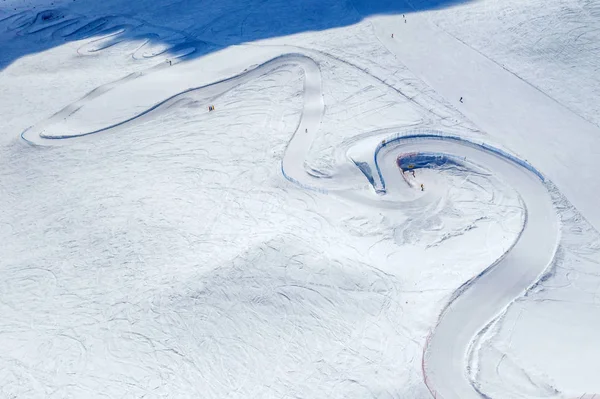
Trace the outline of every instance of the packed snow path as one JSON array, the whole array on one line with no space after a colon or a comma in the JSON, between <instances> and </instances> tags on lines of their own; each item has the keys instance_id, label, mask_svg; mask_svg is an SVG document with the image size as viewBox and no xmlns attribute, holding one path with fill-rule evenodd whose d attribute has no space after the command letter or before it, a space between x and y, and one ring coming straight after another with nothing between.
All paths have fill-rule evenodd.
<instances>
[{"instance_id":1,"label":"packed snow path","mask_svg":"<svg viewBox=\"0 0 600 399\"><path fill-rule=\"evenodd\" d=\"M410 137L396 137L375 150L375 166L381 177L380 184L385 185L401 200L403 190L408 190L400 177L396 161L399 153L433 152L458 156L484 167L500 175L520 194L526 208L526 222L517 242L502 258L462 286L455 294L441 316L424 351L423 370L426 383L434 397L448 399L468 399L481 397L471 382L467 372L467 361L473 339L514 300L538 279L553 258L558 238L558 225L552 203L541 175L522 161L489 147L468 142L455 137L445 137L434 134L415 134ZM282 164L282 173L290 180L304 187L335 191L343 195L351 188L345 184L342 174L332 179L321 179L307 173L304 167L304 160L319 126L324 110L319 65L308 56L301 54L277 55L277 48L269 48L253 55L263 59L257 67L215 83L202 82L194 88L191 84L201 81L196 71L187 70L184 64L175 72L166 66L154 70L152 77L155 83L149 86L148 74L134 75L114 84L97 89L76 103L60 111L47 121L31 128L22 134L23 139L32 144L45 145L65 143L72 139L100 132L113 131L126 123L138 120L158 108L172 104L181 95L198 89L211 98L258 77L268 74L276 69L294 65L301 66L305 74L304 107L299 125L288 145ZM135 105L126 109L113 109L117 98L129 98ZM189 79L181 79L186 73Z\"/></svg>"},{"instance_id":2,"label":"packed snow path","mask_svg":"<svg viewBox=\"0 0 600 399\"><path fill-rule=\"evenodd\" d=\"M393 174L397 169L396 162L398 150L408 153L429 152L454 155L483 166L497 174L518 192L526 208L526 218L524 227L513 247L497 262L463 285L455 294L441 315L424 351L423 370L427 385L434 397L446 399L469 399L482 397L472 385L467 372L468 355L475 337L516 298L536 282L553 259L559 236L559 226L550 196L543 182L543 178L537 171L521 161L487 146L474 144L454 137L416 135L411 137L401 137L385 145L389 147L380 157L383 175L388 177L387 184L394 183Z\"/></svg>"}]
</instances>

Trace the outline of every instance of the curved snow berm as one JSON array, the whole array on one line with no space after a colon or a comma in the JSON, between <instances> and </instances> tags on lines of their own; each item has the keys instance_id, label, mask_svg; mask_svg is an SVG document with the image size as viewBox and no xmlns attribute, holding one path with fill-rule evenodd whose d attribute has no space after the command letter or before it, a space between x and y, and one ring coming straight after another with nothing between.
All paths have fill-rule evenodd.
<instances>
[{"instance_id":1,"label":"curved snow berm","mask_svg":"<svg viewBox=\"0 0 600 399\"><path fill-rule=\"evenodd\" d=\"M30 144L49 145L63 139L72 139L111 130L137 120L163 106L169 105L184 95L196 91L201 91L208 96L222 94L247 82L268 74L278 68L291 65L301 66L305 73L304 104L303 115L299 128L306 129L310 127L313 134L320 122L324 107L321 94L321 77L319 67L313 59L302 54L290 53L273 57L250 69L231 77L207 84L197 86L193 84L201 80L196 71L166 68L165 64L152 68L148 72L131 74L122 79L96 88L81 99L59 111L47 120L24 131L21 137ZM132 106L120 109L111 105L113 100L121 98L129 92L144 87L151 87L142 97L132 95L126 96L137 102ZM163 88L155 84L151 79L162 79L170 84L173 76L177 77L179 82L178 86L165 84ZM162 71L162 76L156 73Z\"/></svg>"},{"instance_id":2,"label":"curved snow berm","mask_svg":"<svg viewBox=\"0 0 600 399\"><path fill-rule=\"evenodd\" d=\"M471 382L468 373L468 359L473 340L517 298L539 279L553 259L559 237L559 226L556 214L542 174L526 162L503 151L484 144L473 143L456 136L445 136L436 131L399 136L380 143L375 153L375 164L380 180L380 191L386 191L385 175L394 168L400 150L404 153L445 153L485 167L502 178L518 192L525 206L526 213L524 227L515 243L499 260L465 283L456 291L439 318L424 350L423 363L423 372L426 384L434 397L446 399L467 399L484 397Z\"/></svg>"}]
</instances>

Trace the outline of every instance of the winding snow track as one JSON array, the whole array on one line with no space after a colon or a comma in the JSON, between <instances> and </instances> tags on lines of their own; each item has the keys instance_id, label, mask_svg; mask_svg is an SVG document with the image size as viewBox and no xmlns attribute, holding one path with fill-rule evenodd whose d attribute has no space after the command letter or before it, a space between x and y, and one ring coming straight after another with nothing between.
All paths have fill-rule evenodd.
<instances>
[{"instance_id":1,"label":"winding snow track","mask_svg":"<svg viewBox=\"0 0 600 399\"><path fill-rule=\"evenodd\" d=\"M474 338L505 310L508 305L539 279L553 259L559 236L559 225L552 201L540 174L521 161L488 146L475 144L456 137L431 134L416 135L395 138L385 145L389 147L380 155L382 175L389 176L397 170L396 161L398 149L405 153L417 152L434 152L464 157L467 161L482 165L500 176L518 192L525 206L526 216L524 227L514 245L497 261L458 289L442 313L424 351L423 371L427 386L435 398L452 399L462 399L481 398L482 396L471 383L467 371L468 357Z\"/></svg>"},{"instance_id":2,"label":"winding snow track","mask_svg":"<svg viewBox=\"0 0 600 399\"><path fill-rule=\"evenodd\" d=\"M423 370L426 383L434 397L448 399L469 399L482 397L472 384L467 373L467 360L473 339L515 299L538 280L553 258L559 234L557 218L541 174L524 162L493 148L468 142L457 137L446 137L433 133L422 134L418 133L408 136L400 136L388 141L375 150L375 164L383 187L401 183L396 161L399 152L434 152L460 156L471 162L477 163L502 176L520 195L526 208L526 223L516 243L502 258L458 289L441 315L424 351ZM170 69L158 70L160 84L140 95L134 96L135 90L145 88L147 75L140 74L96 90L76 103L61 110L47 121L32 127L22 134L22 138L32 145L50 145L91 134L112 130L141 118L152 111L177 101L179 97L192 91L200 90L210 98L285 66L298 65L305 71L304 106L300 122L286 150L282 163L282 172L287 179L305 187L322 191L345 188L333 179L321 179L305 172L304 161L320 124L324 109L319 66L311 57L301 54L284 54L261 63L257 67L218 82L191 87L192 83L197 82L198 75L189 71L189 79L185 81L186 87L168 85ZM114 110L113 98L133 98L136 106L125 110ZM261 56L271 56L275 50L271 49Z\"/></svg>"}]
</instances>

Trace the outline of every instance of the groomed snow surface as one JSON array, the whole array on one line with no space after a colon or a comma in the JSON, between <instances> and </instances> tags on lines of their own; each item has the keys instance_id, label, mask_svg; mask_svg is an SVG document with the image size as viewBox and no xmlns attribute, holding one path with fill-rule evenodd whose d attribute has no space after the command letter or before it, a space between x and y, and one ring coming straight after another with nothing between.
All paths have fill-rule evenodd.
<instances>
[{"instance_id":1,"label":"groomed snow surface","mask_svg":"<svg viewBox=\"0 0 600 399\"><path fill-rule=\"evenodd\" d=\"M553 68L552 45L537 53L538 44L562 34L588 39L600 31L591 2L563 0L570 25L578 12L589 24L573 30L538 20L557 2L419 2L403 5L385 1L229 2L205 4L170 2L45 3L8 0L0 8L0 182L0 397L5 398L460 398L595 398L600 391L600 237L594 171L600 161L591 151L600 139L595 102L575 101L574 89L592 97L597 76L577 46L557 46L561 57L583 65L580 74L566 78L570 68ZM506 13L530 15L503 35ZM470 33L456 32L452 21L472 14ZM520 33L527 34L527 49L506 50ZM550 80L531 73L536 67L562 78ZM491 33L499 37L497 46L482 38Z\"/></svg>"}]
</instances>

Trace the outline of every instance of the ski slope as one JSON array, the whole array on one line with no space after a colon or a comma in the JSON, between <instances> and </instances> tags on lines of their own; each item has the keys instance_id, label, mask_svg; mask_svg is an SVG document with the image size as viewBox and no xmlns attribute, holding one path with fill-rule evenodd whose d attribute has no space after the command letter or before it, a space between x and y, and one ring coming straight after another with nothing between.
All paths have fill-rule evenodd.
<instances>
[{"instance_id":1,"label":"ski slope","mask_svg":"<svg viewBox=\"0 0 600 399\"><path fill-rule=\"evenodd\" d=\"M387 148L381 156L377 150L373 150L377 170L382 170L381 179L387 175L388 186L401 186L396 195L401 195L403 184L398 175L396 161L400 150L407 153L429 152L455 155L501 175L506 182L516 189L524 203L526 211L526 223L515 244L499 260L459 289L442 315L426 348L423 368L429 388L436 397L451 398L475 398L479 396L468 380L466 372L466 357L475 336L483 330L516 298L537 281L553 259L558 237L558 226L551 199L543 183L543 176L527 164L497 150L483 146L479 147L452 137L417 135L407 144L398 145L393 151ZM219 82L202 87L187 88L177 94L168 96L153 87L152 92L156 97L146 94L141 97L148 104L156 103L136 115L121 115L122 121L111 124L118 112L110 107L129 93L140 94L141 88L149 86L146 82L131 80L138 88L124 82L117 88L100 91L104 95L83 100L64 109L52 118L59 123L48 122L28 130L23 135L24 140L33 144L43 144L83 137L95 133L110 134L110 130L140 118L161 107L167 107L179 101L179 97L193 91L207 98L219 96L235 87L291 64L298 64L304 71L304 103L299 124L288 145L282 163L282 173L290 180L306 188L315 188L324 191L345 190L336 179L341 179L340 174L324 183L318 177L308 174L304 167L304 161L321 120L324 110L321 89L321 75L317 63L306 55L284 54L260 64L255 68ZM385 140L386 148L394 144L396 140ZM180 84L193 84L193 80L185 82L179 78ZM126 103L135 104L137 98L132 98ZM141 109L142 105L136 104L131 110ZM174 85L160 85L172 90ZM169 98L158 103L157 98ZM196 75L188 73L191 79Z\"/></svg>"},{"instance_id":2,"label":"ski slope","mask_svg":"<svg viewBox=\"0 0 600 399\"><path fill-rule=\"evenodd\" d=\"M431 23L428 12L370 17L357 24L227 46L206 39L211 26L249 38L265 24L248 16L240 30L236 18L207 20L200 36L138 17L74 14L66 7L57 11L11 13L0 21L3 37L37 41L65 40L66 44L19 59L0 73L0 103L5 111L3 145L0 239L10 243L2 263L3 281L0 300L5 330L1 339L8 351L0 357L0 394L17 397L77 396L174 397L348 397L475 398L592 397L598 387L592 360L568 372L557 367L568 351L594 357L597 299L598 223L595 204L594 155L581 149L596 147L597 127L494 61ZM557 315L573 323L532 322L520 327L521 314L530 306L528 320L535 320L536 303L565 305ZM537 342L555 346L554 331L586 335L581 344L569 341L553 356L542 348L520 359ZM38 72L44 60L58 62L72 56L74 67L55 74ZM424 161L414 175L399 168L404 158ZM53 88L46 98L37 94L36 72ZM356 9L342 6L344 22L356 20Z\"/></svg>"},{"instance_id":3,"label":"ski slope","mask_svg":"<svg viewBox=\"0 0 600 399\"><path fill-rule=\"evenodd\" d=\"M584 119L533 86L433 24L424 15L416 14L411 16L411 24L405 24L400 17L380 19L374 22L374 28L381 41L415 73L453 103L464 114L484 130L502 138L504 143L510 148L522 148L522 156L540 168L589 220L596 229L600 229L600 214L594 201L590 201L600 189L598 182L589 166L595 164L597 158L594 151L582 151L583 148L598 148L600 144L600 128ZM569 171L572 167L581 171L575 179ZM392 40L388 32L395 32L399 40ZM442 73L438 68L439 64L444 66ZM536 145L524 145L525 140ZM458 102L462 96L465 103Z\"/></svg>"}]
</instances>

